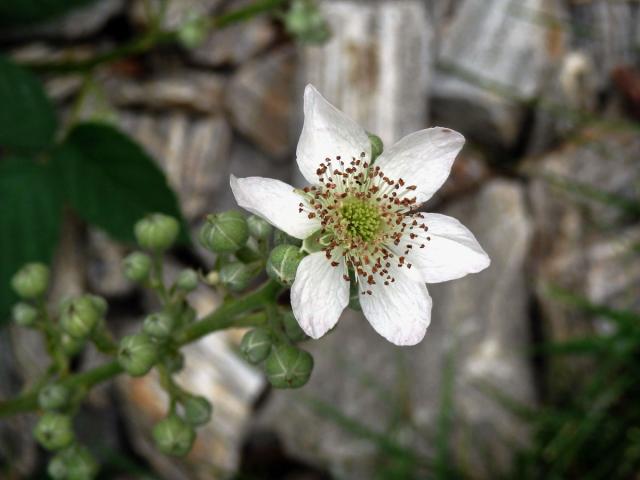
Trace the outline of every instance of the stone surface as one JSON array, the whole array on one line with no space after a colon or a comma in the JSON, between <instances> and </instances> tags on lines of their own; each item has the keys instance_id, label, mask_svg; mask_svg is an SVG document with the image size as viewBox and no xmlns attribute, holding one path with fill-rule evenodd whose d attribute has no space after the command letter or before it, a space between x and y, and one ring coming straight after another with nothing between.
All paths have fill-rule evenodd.
<instances>
[{"instance_id":1,"label":"stone surface","mask_svg":"<svg viewBox=\"0 0 640 480\"><path fill-rule=\"evenodd\" d=\"M613 131L602 127L585 130L573 141L542 158L528 162L525 171L532 176L529 193L536 226L534 249L532 256L538 303L548 339L552 341L563 341L590 333L607 325L594 321L570 305L554 297L549 288L558 288L601 304L634 310L639 308L637 287L640 276L640 262L633 252L640 233L632 214L606 200L607 193L637 203L640 166L637 160L640 153L640 139L635 129ZM548 378L551 391L557 392L570 387L577 381L576 372L587 374L583 363L558 361L551 364Z\"/></svg>"},{"instance_id":2,"label":"stone surface","mask_svg":"<svg viewBox=\"0 0 640 480\"><path fill-rule=\"evenodd\" d=\"M295 76L295 51L288 46L247 63L232 77L226 95L226 103L233 126L262 149L265 153L280 159L286 158L292 149L293 139L290 130L292 113L294 74Z\"/></svg>"},{"instance_id":3,"label":"stone surface","mask_svg":"<svg viewBox=\"0 0 640 480\"><path fill-rule=\"evenodd\" d=\"M485 459L489 454L500 469L508 464L510 450L502 440L507 437L512 444L526 442L526 430L501 405L480 391L479 385L490 385L520 402L534 403L532 377L525 351L528 340L528 295L525 267L532 229L530 218L526 212L524 191L517 183L497 180L488 183L480 192L451 206L444 213L456 216L472 230L492 258L492 266L482 273L444 284L429 286L434 300L433 320L425 340L415 347L395 347L377 335L363 318L353 312L345 313L336 331L307 347L313 352L316 365L310 383L301 391L273 391L257 420L257 426L274 429L282 438L290 454L299 455L309 461L330 466L333 472L345 478L374 478L378 461L384 461L376 444L327 416L317 415L308 400L317 399L366 427L396 439L425 458L433 454L435 436L447 358L454 358L454 430L452 452L474 472L474 478L490 478Z\"/></svg>"},{"instance_id":4,"label":"stone surface","mask_svg":"<svg viewBox=\"0 0 640 480\"><path fill-rule=\"evenodd\" d=\"M191 15L208 16L213 14L216 9L222 2L221 0L182 0L165 2L167 5L164 17L163 27L168 30L177 30ZM129 3L130 15L134 23L138 24L142 28L148 26L152 17L148 14L155 15L159 10L164 0L134 0ZM150 7L151 12L149 12L147 7Z\"/></svg>"},{"instance_id":5,"label":"stone surface","mask_svg":"<svg viewBox=\"0 0 640 480\"><path fill-rule=\"evenodd\" d=\"M302 49L303 74L300 83L300 93L306 83L313 83L326 98L361 124L370 131L380 136L385 144L389 145L405 135L425 127L427 120L427 92L432 79L430 66L432 30L424 2L416 0L398 2L394 0L370 2L357 2L344 0L322 2L321 9L332 32L330 40L322 46L307 46Z\"/></svg>"},{"instance_id":6,"label":"stone surface","mask_svg":"<svg viewBox=\"0 0 640 480\"><path fill-rule=\"evenodd\" d=\"M566 32L561 21L562 13L558 0L525 0L518 2L507 0L465 0L458 8L442 42L437 61L438 72L432 84L434 117L441 123L474 137L483 143L509 147L516 143L524 121L525 109L523 103L534 99L540 92L550 69L560 61L565 50Z\"/></svg>"},{"instance_id":7,"label":"stone surface","mask_svg":"<svg viewBox=\"0 0 640 480\"><path fill-rule=\"evenodd\" d=\"M134 284L123 276L122 261L128 252L127 248L111 239L103 232L96 229L91 229L88 233L88 248L87 277L89 289L96 294L106 297L120 297L132 292Z\"/></svg>"}]
</instances>

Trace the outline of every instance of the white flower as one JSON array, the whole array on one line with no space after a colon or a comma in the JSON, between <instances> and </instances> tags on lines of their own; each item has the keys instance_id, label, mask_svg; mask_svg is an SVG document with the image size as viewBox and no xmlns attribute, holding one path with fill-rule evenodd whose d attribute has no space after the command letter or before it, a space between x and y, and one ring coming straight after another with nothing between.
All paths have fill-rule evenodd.
<instances>
[{"instance_id":1,"label":"white flower","mask_svg":"<svg viewBox=\"0 0 640 480\"><path fill-rule=\"evenodd\" d=\"M231 187L239 205L296 238L305 239L318 232L322 249L305 257L299 265L291 292L293 313L303 330L313 338L319 338L335 325L350 299L350 271L358 287L361 307L366 317L376 331L396 345L413 345L421 341L430 322L432 301L425 284L451 280L485 269L491 261L471 232L456 219L440 214L418 213L417 208L437 191L449 175L453 161L464 144L463 135L445 128L431 128L408 135L380 155L373 166L370 161L371 148L368 136L364 129L325 100L313 86L307 85L304 96L304 124L297 148L297 164L310 186L300 191L281 181L259 177L231 178Z\"/></svg>"}]
</instances>

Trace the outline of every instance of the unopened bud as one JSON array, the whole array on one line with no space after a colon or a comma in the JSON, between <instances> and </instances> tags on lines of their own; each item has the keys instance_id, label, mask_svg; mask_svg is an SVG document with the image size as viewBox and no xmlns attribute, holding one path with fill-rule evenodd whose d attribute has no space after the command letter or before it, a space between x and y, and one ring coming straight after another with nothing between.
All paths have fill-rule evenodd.
<instances>
[{"instance_id":1,"label":"unopened bud","mask_svg":"<svg viewBox=\"0 0 640 480\"><path fill-rule=\"evenodd\" d=\"M68 415L52 412L46 412L39 420L34 429L34 435L37 441L47 450L59 450L68 446L73 442L74 436L71 419Z\"/></svg>"},{"instance_id":2,"label":"unopened bud","mask_svg":"<svg viewBox=\"0 0 640 480\"><path fill-rule=\"evenodd\" d=\"M187 14L186 19L182 24L177 32L180 43L185 47L190 49L195 48L202 44L206 38L210 24L208 18L195 12L192 11Z\"/></svg>"},{"instance_id":3,"label":"unopened bud","mask_svg":"<svg viewBox=\"0 0 640 480\"><path fill-rule=\"evenodd\" d=\"M135 377L142 376L148 373L157 361L158 357L158 350L156 345L150 337L143 333L138 333L123 338L120 344L118 352L118 361L121 367L130 375Z\"/></svg>"},{"instance_id":4,"label":"unopened bud","mask_svg":"<svg viewBox=\"0 0 640 480\"><path fill-rule=\"evenodd\" d=\"M123 266L124 276L131 281L142 282L148 278L152 265L152 260L148 255L142 252L133 252L126 257L123 261Z\"/></svg>"},{"instance_id":5,"label":"unopened bud","mask_svg":"<svg viewBox=\"0 0 640 480\"><path fill-rule=\"evenodd\" d=\"M195 432L193 427L175 415L170 415L155 425L152 434L156 446L162 453L177 456L184 456L191 450L195 437Z\"/></svg>"},{"instance_id":6,"label":"unopened bud","mask_svg":"<svg viewBox=\"0 0 640 480\"><path fill-rule=\"evenodd\" d=\"M201 396L196 396L190 395L183 401L184 414L185 420L193 426L199 426L208 423L211 417L212 407L209 401L205 398Z\"/></svg>"},{"instance_id":7,"label":"unopened bud","mask_svg":"<svg viewBox=\"0 0 640 480\"><path fill-rule=\"evenodd\" d=\"M289 339L294 342L298 342L303 341L309 338L302 329L291 311L287 311L283 316L283 326L286 334Z\"/></svg>"},{"instance_id":8,"label":"unopened bud","mask_svg":"<svg viewBox=\"0 0 640 480\"><path fill-rule=\"evenodd\" d=\"M245 245L249 237L249 232L247 222L245 216L240 212L231 210L218 214L208 216L206 221L200 232L200 241L206 248L215 253L229 253L237 251Z\"/></svg>"},{"instance_id":9,"label":"unopened bud","mask_svg":"<svg viewBox=\"0 0 640 480\"><path fill-rule=\"evenodd\" d=\"M14 321L16 325L23 327L33 327L36 323L38 319L39 314L37 309L33 306L29 304L20 302L15 305L12 310L12 316Z\"/></svg>"},{"instance_id":10,"label":"unopened bud","mask_svg":"<svg viewBox=\"0 0 640 480\"><path fill-rule=\"evenodd\" d=\"M371 145L371 153L372 163L382 154L383 150L383 143L381 138L374 134L368 133L369 140Z\"/></svg>"},{"instance_id":11,"label":"unopened bud","mask_svg":"<svg viewBox=\"0 0 640 480\"><path fill-rule=\"evenodd\" d=\"M224 286L233 291L241 291L247 288L254 277L254 269L247 265L239 262L234 262L223 266L220 270L220 281Z\"/></svg>"},{"instance_id":12,"label":"unopened bud","mask_svg":"<svg viewBox=\"0 0 640 480\"><path fill-rule=\"evenodd\" d=\"M257 239L267 239L272 232L274 227L261 217L254 215L248 216L247 222L250 234Z\"/></svg>"},{"instance_id":13,"label":"unopened bud","mask_svg":"<svg viewBox=\"0 0 640 480\"><path fill-rule=\"evenodd\" d=\"M45 386L41 389L38 395L38 405L44 410L57 410L62 409L67 406L71 397L71 390L67 387L61 384L54 384L56 383Z\"/></svg>"},{"instance_id":14,"label":"unopened bud","mask_svg":"<svg viewBox=\"0 0 640 480\"><path fill-rule=\"evenodd\" d=\"M198 274L195 270L191 269L183 269L180 273L176 281L176 287L181 290L185 292L190 292L196 289L198 285L199 279Z\"/></svg>"},{"instance_id":15,"label":"unopened bud","mask_svg":"<svg viewBox=\"0 0 640 480\"><path fill-rule=\"evenodd\" d=\"M148 315L143 322L143 332L152 337L163 340L170 337L174 329L175 321L173 316L166 312L159 312Z\"/></svg>"},{"instance_id":16,"label":"unopened bud","mask_svg":"<svg viewBox=\"0 0 640 480\"><path fill-rule=\"evenodd\" d=\"M78 445L73 445L54 456L49 463L47 470L48 474L55 480L89 480L94 478L98 472L98 465L94 458L86 447Z\"/></svg>"},{"instance_id":17,"label":"unopened bud","mask_svg":"<svg viewBox=\"0 0 640 480\"><path fill-rule=\"evenodd\" d=\"M83 295L83 296L63 302L60 321L63 330L72 337L79 338L86 338L93 332L97 324L103 317L106 312L106 302L100 297L92 295Z\"/></svg>"},{"instance_id":18,"label":"unopened bud","mask_svg":"<svg viewBox=\"0 0 640 480\"><path fill-rule=\"evenodd\" d=\"M322 43L328 39L330 35L329 28L324 18L313 0L294 0L284 18L284 23L286 31L291 35L297 38L299 41L314 44Z\"/></svg>"},{"instance_id":19,"label":"unopened bud","mask_svg":"<svg viewBox=\"0 0 640 480\"><path fill-rule=\"evenodd\" d=\"M85 338L77 338L73 337L68 334L63 332L60 338L60 343L62 350L66 356L71 357L75 355L80 352L85 343Z\"/></svg>"},{"instance_id":20,"label":"unopened bud","mask_svg":"<svg viewBox=\"0 0 640 480\"><path fill-rule=\"evenodd\" d=\"M48 287L50 274L49 268L45 265L41 263L29 263L24 266L12 277L11 284L13 289L21 298L28 299L33 299L44 295Z\"/></svg>"},{"instance_id":21,"label":"unopened bud","mask_svg":"<svg viewBox=\"0 0 640 480\"><path fill-rule=\"evenodd\" d=\"M274 388L298 388L306 384L310 377L313 367L313 358L308 352L289 345L274 345L269 356L266 361L265 368L267 377Z\"/></svg>"},{"instance_id":22,"label":"unopened bud","mask_svg":"<svg viewBox=\"0 0 640 480\"><path fill-rule=\"evenodd\" d=\"M279 245L283 245L285 244L297 246L299 247L302 246L303 241L291 236L284 232L276 229L274 235L274 245L278 246Z\"/></svg>"},{"instance_id":23,"label":"unopened bud","mask_svg":"<svg viewBox=\"0 0 640 480\"><path fill-rule=\"evenodd\" d=\"M265 360L271 351L272 343L271 333L267 330L263 328L255 328L244 335L241 342L240 349L244 357L252 364L257 364Z\"/></svg>"},{"instance_id":24,"label":"unopened bud","mask_svg":"<svg viewBox=\"0 0 640 480\"><path fill-rule=\"evenodd\" d=\"M164 251L171 247L175 241L180 231L180 224L176 219L170 216L158 213L154 213L138 221L135 226L134 232L139 245L144 248L155 251Z\"/></svg>"},{"instance_id":25,"label":"unopened bud","mask_svg":"<svg viewBox=\"0 0 640 480\"><path fill-rule=\"evenodd\" d=\"M298 266L304 257L304 255L299 248L292 245L279 245L272 250L267 261L266 271L269 276L283 285L289 286L293 284Z\"/></svg>"}]
</instances>

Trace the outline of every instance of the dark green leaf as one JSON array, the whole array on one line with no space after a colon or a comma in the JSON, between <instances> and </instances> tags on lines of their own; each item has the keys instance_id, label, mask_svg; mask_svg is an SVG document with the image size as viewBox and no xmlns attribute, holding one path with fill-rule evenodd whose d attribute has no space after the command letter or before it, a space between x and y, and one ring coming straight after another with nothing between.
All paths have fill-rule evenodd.
<instances>
[{"instance_id":1,"label":"dark green leaf","mask_svg":"<svg viewBox=\"0 0 640 480\"><path fill-rule=\"evenodd\" d=\"M32 23L45 20L62 14L76 7L90 3L96 0L2 0L0 3L0 26L11 26L17 24L23 24Z\"/></svg>"},{"instance_id":2,"label":"dark green leaf","mask_svg":"<svg viewBox=\"0 0 640 480\"><path fill-rule=\"evenodd\" d=\"M55 155L65 194L73 207L86 221L103 229L114 238L121 241L130 242L134 240L133 229L135 222L147 214L155 212L161 212L182 219L176 197L168 185L163 173L141 147L128 137L111 126L87 122L76 127ZM186 231L183 226L182 241L186 239Z\"/></svg>"},{"instance_id":3,"label":"dark green leaf","mask_svg":"<svg viewBox=\"0 0 640 480\"><path fill-rule=\"evenodd\" d=\"M6 319L10 307L15 298L9 284L11 276L26 262L33 261L49 262L57 244L62 212L62 201L56 189L51 166L40 165L28 158L12 158L0 162L0 246L0 323Z\"/></svg>"},{"instance_id":4,"label":"dark green leaf","mask_svg":"<svg viewBox=\"0 0 640 480\"><path fill-rule=\"evenodd\" d=\"M33 75L16 65L11 61L0 55L0 146L20 150L37 150L48 146L52 142L56 126L55 113L40 83Z\"/></svg>"}]
</instances>

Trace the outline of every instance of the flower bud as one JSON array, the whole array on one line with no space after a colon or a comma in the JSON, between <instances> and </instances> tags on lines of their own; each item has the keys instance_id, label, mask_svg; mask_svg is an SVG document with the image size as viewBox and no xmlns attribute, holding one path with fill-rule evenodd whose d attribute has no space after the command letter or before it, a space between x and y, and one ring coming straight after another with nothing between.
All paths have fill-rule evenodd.
<instances>
[{"instance_id":1,"label":"flower bud","mask_svg":"<svg viewBox=\"0 0 640 480\"><path fill-rule=\"evenodd\" d=\"M302 329L291 311L287 311L283 316L283 326L286 334L289 339L294 342L298 342L303 341L309 338Z\"/></svg>"},{"instance_id":2,"label":"flower bud","mask_svg":"<svg viewBox=\"0 0 640 480\"><path fill-rule=\"evenodd\" d=\"M208 216L206 222L202 228L200 234L200 240L203 245L211 251L215 253L231 253L237 251L245 245L249 237L249 232L247 222L243 214L237 211L232 210L222 213Z\"/></svg>"},{"instance_id":3,"label":"flower bud","mask_svg":"<svg viewBox=\"0 0 640 480\"><path fill-rule=\"evenodd\" d=\"M374 134L368 133L369 140L371 145L371 157L373 162L378 158L383 151L383 143L380 137Z\"/></svg>"},{"instance_id":4,"label":"flower bud","mask_svg":"<svg viewBox=\"0 0 640 480\"><path fill-rule=\"evenodd\" d=\"M148 278L152 265L152 260L148 255L142 252L133 252L126 257L123 261L123 266L124 276L128 279L135 282L143 282Z\"/></svg>"},{"instance_id":5,"label":"flower bud","mask_svg":"<svg viewBox=\"0 0 640 480\"><path fill-rule=\"evenodd\" d=\"M55 480L89 480L94 478L98 471L98 465L93 457L87 448L79 445L73 445L54 456L49 463L47 470L48 474Z\"/></svg>"},{"instance_id":6,"label":"flower bud","mask_svg":"<svg viewBox=\"0 0 640 480\"><path fill-rule=\"evenodd\" d=\"M181 352L177 351L172 351L174 352L169 352L162 357L162 361L166 368L168 369L169 373L176 373L180 371L184 366L184 356Z\"/></svg>"},{"instance_id":7,"label":"flower bud","mask_svg":"<svg viewBox=\"0 0 640 480\"><path fill-rule=\"evenodd\" d=\"M279 245L272 250L268 259L266 269L268 276L284 285L289 286L293 284L298 266L304 257L304 255L299 248L291 245Z\"/></svg>"},{"instance_id":8,"label":"flower bud","mask_svg":"<svg viewBox=\"0 0 640 480\"><path fill-rule=\"evenodd\" d=\"M278 388L298 388L306 384L310 377L314 362L312 357L308 352L289 345L280 344L273 347L269 356L266 361L265 367L266 375L273 387Z\"/></svg>"},{"instance_id":9,"label":"flower bud","mask_svg":"<svg viewBox=\"0 0 640 480\"><path fill-rule=\"evenodd\" d=\"M60 318L60 323L63 330L72 337L79 338L86 338L93 332L97 324L103 317L106 312L106 302L100 297L92 295L85 295L68 301L63 302Z\"/></svg>"},{"instance_id":10,"label":"flower bud","mask_svg":"<svg viewBox=\"0 0 640 480\"><path fill-rule=\"evenodd\" d=\"M144 248L155 251L164 251L171 247L175 241L180 231L180 224L176 219L170 216L158 213L147 216L136 223L134 230L138 244Z\"/></svg>"},{"instance_id":11,"label":"flower bud","mask_svg":"<svg viewBox=\"0 0 640 480\"><path fill-rule=\"evenodd\" d=\"M16 324L23 327L33 327L36 323L38 319L39 314L37 309L31 305L26 303L21 303L16 304L13 308L12 313L13 319Z\"/></svg>"},{"instance_id":12,"label":"flower bud","mask_svg":"<svg viewBox=\"0 0 640 480\"><path fill-rule=\"evenodd\" d=\"M313 0L294 0L284 18L284 23L286 31L300 41L308 43L317 44L322 43L328 39L330 35L329 28L324 18Z\"/></svg>"},{"instance_id":13,"label":"flower bud","mask_svg":"<svg viewBox=\"0 0 640 480\"><path fill-rule=\"evenodd\" d=\"M54 383L43 387L38 394L38 405L44 410L57 410L62 409L67 406L71 397L71 390L67 387L61 384Z\"/></svg>"},{"instance_id":14,"label":"flower bud","mask_svg":"<svg viewBox=\"0 0 640 480\"><path fill-rule=\"evenodd\" d=\"M183 401L184 414L185 420L190 424L194 426L204 425L204 424L208 423L211 417L212 407L209 401L205 398L201 396L196 396L190 395Z\"/></svg>"},{"instance_id":15,"label":"flower bud","mask_svg":"<svg viewBox=\"0 0 640 480\"><path fill-rule=\"evenodd\" d=\"M247 288L254 276L254 269L247 265L239 262L234 262L223 266L220 270L220 281L224 286L233 291L241 291Z\"/></svg>"},{"instance_id":16,"label":"flower bud","mask_svg":"<svg viewBox=\"0 0 640 480\"><path fill-rule=\"evenodd\" d=\"M257 239L267 239L272 232L274 228L267 221L260 217L255 215L252 215L248 217L247 221L249 232L251 235Z\"/></svg>"},{"instance_id":17,"label":"flower bud","mask_svg":"<svg viewBox=\"0 0 640 480\"><path fill-rule=\"evenodd\" d=\"M150 337L144 333L139 333L124 337L120 343L118 354L118 361L121 367L130 375L134 377L142 376L148 373L157 361L158 357L158 350L156 345Z\"/></svg>"},{"instance_id":18,"label":"flower bud","mask_svg":"<svg viewBox=\"0 0 640 480\"><path fill-rule=\"evenodd\" d=\"M175 415L170 415L155 425L152 434L156 446L162 453L177 456L184 456L190 451L195 438L195 432L193 427Z\"/></svg>"},{"instance_id":19,"label":"flower bud","mask_svg":"<svg viewBox=\"0 0 640 480\"><path fill-rule=\"evenodd\" d=\"M271 333L267 330L263 328L255 328L244 335L241 342L240 349L244 357L252 364L257 364L265 360L271 351L272 343Z\"/></svg>"},{"instance_id":20,"label":"flower bud","mask_svg":"<svg viewBox=\"0 0 640 480\"><path fill-rule=\"evenodd\" d=\"M173 331L175 325L175 321L173 316L166 312L159 312L148 315L145 319L143 325L143 332L152 337L163 340L169 338Z\"/></svg>"},{"instance_id":21,"label":"flower bud","mask_svg":"<svg viewBox=\"0 0 640 480\"><path fill-rule=\"evenodd\" d=\"M192 11L187 14L186 19L182 24L178 30L178 39L184 47L190 49L195 48L202 44L206 38L210 25L207 17Z\"/></svg>"},{"instance_id":22,"label":"flower bud","mask_svg":"<svg viewBox=\"0 0 640 480\"><path fill-rule=\"evenodd\" d=\"M85 338L75 338L66 333L63 332L60 338L60 343L62 350L66 356L71 357L75 355L80 352L85 342Z\"/></svg>"},{"instance_id":23,"label":"flower bud","mask_svg":"<svg viewBox=\"0 0 640 480\"><path fill-rule=\"evenodd\" d=\"M34 429L34 435L37 441L47 450L59 450L68 446L74 441L74 436L71 419L68 415L52 412L46 412L39 420Z\"/></svg>"},{"instance_id":24,"label":"flower bud","mask_svg":"<svg viewBox=\"0 0 640 480\"><path fill-rule=\"evenodd\" d=\"M285 244L297 246L299 247L302 246L303 241L291 236L280 230L276 229L274 235L274 244L276 246Z\"/></svg>"},{"instance_id":25,"label":"flower bud","mask_svg":"<svg viewBox=\"0 0 640 480\"><path fill-rule=\"evenodd\" d=\"M11 284L13 289L21 298L28 299L33 299L44 295L48 287L50 274L49 268L45 265L41 263L30 263L25 265L12 277Z\"/></svg>"},{"instance_id":26,"label":"flower bud","mask_svg":"<svg viewBox=\"0 0 640 480\"><path fill-rule=\"evenodd\" d=\"M196 289L198 285L199 281L198 273L192 269L183 269L180 273L176 281L176 287L181 290L185 292L190 292Z\"/></svg>"}]
</instances>

